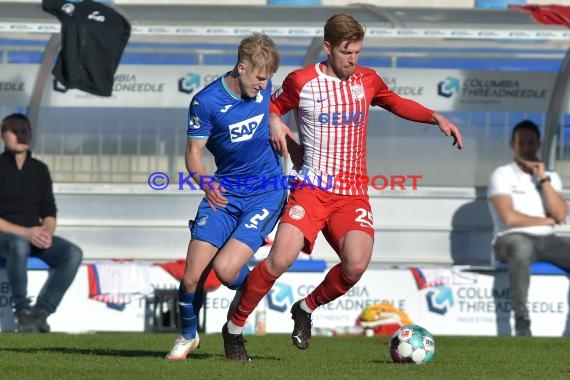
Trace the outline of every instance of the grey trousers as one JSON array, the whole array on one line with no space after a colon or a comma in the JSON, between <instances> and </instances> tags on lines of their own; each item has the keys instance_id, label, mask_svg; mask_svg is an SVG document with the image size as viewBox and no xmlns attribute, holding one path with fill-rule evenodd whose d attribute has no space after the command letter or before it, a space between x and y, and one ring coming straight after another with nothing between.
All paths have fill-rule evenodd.
<instances>
[{"instance_id":1,"label":"grey trousers","mask_svg":"<svg viewBox=\"0 0 570 380\"><path fill-rule=\"evenodd\" d=\"M539 261L547 261L566 269L570 269L570 236L558 236L553 234L540 236L520 233L510 233L497 238L494 245L494 253L497 260L508 264L508 273L511 286L512 307L514 312L515 318L529 318L527 306L528 293L530 281L530 266L532 262Z\"/></svg>"}]
</instances>

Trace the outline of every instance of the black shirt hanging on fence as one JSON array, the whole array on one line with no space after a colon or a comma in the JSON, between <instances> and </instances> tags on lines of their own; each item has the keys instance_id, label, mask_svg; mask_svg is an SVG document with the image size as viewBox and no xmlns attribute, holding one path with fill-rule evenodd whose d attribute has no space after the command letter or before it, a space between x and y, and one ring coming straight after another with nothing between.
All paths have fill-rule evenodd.
<instances>
[{"instance_id":1,"label":"black shirt hanging on fence","mask_svg":"<svg viewBox=\"0 0 570 380\"><path fill-rule=\"evenodd\" d=\"M56 206L52 186L52 182L48 167L42 162L31 157L30 151L20 171L17 167L14 154L5 150L0 156L0 218L21 226L28 227L40 226L42 219L50 216L56 218Z\"/></svg>"},{"instance_id":2,"label":"black shirt hanging on fence","mask_svg":"<svg viewBox=\"0 0 570 380\"><path fill-rule=\"evenodd\" d=\"M106 5L89 0L42 0L43 10L57 17L61 23L61 41L62 47L52 72L56 79L67 88L76 88L89 93L101 96L111 96L115 71L119 64L121 56L130 36L131 26L125 18L112 8Z\"/></svg>"}]
</instances>

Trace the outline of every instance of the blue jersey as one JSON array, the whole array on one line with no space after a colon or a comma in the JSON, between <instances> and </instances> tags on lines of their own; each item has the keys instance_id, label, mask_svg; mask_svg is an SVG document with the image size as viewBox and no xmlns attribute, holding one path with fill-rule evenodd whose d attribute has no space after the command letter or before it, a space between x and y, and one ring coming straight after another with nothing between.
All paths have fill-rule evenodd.
<instances>
[{"instance_id":1,"label":"blue jersey","mask_svg":"<svg viewBox=\"0 0 570 380\"><path fill-rule=\"evenodd\" d=\"M271 93L271 80L265 89L259 92L256 98L248 99L238 98L227 88L223 79L225 75L211 83L194 96L189 108L187 135L188 139L207 139L206 147L214 157L217 170L213 177L219 182L231 193L244 193L261 192L276 189L274 180L282 176L282 167L281 160L270 145L268 120L269 114L269 104Z\"/></svg>"}]
</instances>

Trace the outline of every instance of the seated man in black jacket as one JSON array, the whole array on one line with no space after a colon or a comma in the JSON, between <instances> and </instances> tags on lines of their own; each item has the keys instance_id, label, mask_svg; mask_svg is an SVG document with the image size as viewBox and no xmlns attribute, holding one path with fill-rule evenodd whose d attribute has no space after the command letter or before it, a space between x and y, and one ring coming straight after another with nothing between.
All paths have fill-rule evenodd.
<instances>
[{"instance_id":1,"label":"seated man in black jacket","mask_svg":"<svg viewBox=\"0 0 570 380\"><path fill-rule=\"evenodd\" d=\"M47 317L56 310L63 296L73 281L82 259L81 249L64 239L53 235L56 227L56 208L49 170L45 164L31 157L29 146L31 139L31 125L26 116L21 114L11 114L1 121L1 136L6 149L0 156L0 257L6 261L6 271L12 291L12 298L19 332L50 332ZM38 256L51 267L49 276L41 290L33 307L27 295L27 259L31 256Z\"/></svg>"}]
</instances>

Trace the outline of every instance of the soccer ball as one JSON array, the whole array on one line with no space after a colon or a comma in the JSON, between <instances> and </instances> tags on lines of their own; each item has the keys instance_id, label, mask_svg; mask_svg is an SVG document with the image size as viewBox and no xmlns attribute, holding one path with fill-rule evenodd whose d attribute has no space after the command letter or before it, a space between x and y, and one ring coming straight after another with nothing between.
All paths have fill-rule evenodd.
<instances>
[{"instance_id":1,"label":"soccer ball","mask_svg":"<svg viewBox=\"0 0 570 380\"><path fill-rule=\"evenodd\" d=\"M390 341L390 352L392 360L396 363L406 363L425 364L432 360L435 352L435 344L433 336L427 330L420 326L416 325L404 325L394 333Z\"/></svg>"}]
</instances>

